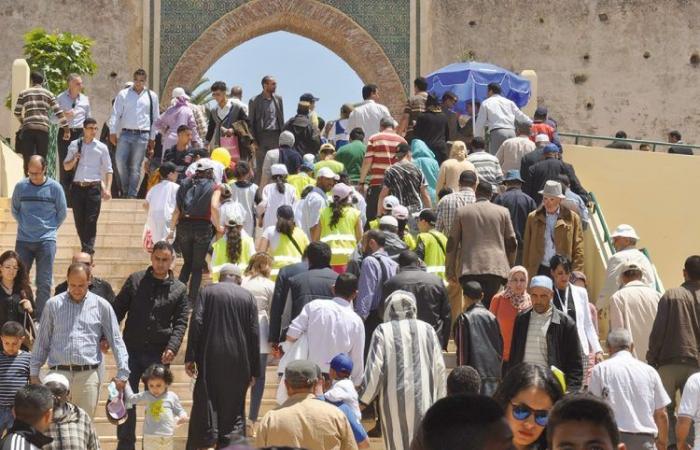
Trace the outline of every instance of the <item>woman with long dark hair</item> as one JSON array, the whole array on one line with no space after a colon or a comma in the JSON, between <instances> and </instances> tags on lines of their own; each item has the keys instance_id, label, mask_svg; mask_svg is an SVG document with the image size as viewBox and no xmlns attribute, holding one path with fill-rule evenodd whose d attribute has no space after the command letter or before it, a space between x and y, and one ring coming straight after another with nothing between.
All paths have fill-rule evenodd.
<instances>
[{"instance_id":1,"label":"woman with long dark hair","mask_svg":"<svg viewBox=\"0 0 700 450\"><path fill-rule=\"evenodd\" d=\"M562 386L550 369L540 365L527 363L522 363L512 368L502 380L493 397L506 412L506 418L511 428L513 435L513 444L517 450L546 450L546 428L549 412L557 401L564 395Z\"/></svg>"},{"instance_id":2,"label":"woman with long dark hair","mask_svg":"<svg viewBox=\"0 0 700 450\"><path fill-rule=\"evenodd\" d=\"M243 281L241 286L252 294L257 303L260 347L260 374L251 390L251 399L248 419L251 432L255 429L254 424L257 420L264 391L266 367L271 348L268 341L269 333L269 314L275 283L270 279L273 261L273 257L266 253L257 253L252 256L244 273Z\"/></svg>"},{"instance_id":3,"label":"woman with long dark hair","mask_svg":"<svg viewBox=\"0 0 700 450\"><path fill-rule=\"evenodd\" d=\"M279 269L288 265L301 262L304 251L309 244L309 240L305 233L295 223L294 211L290 205L282 205L277 208L276 213L277 221L275 225L265 228L261 239L257 248L258 252L265 252L269 253L273 256L274 261L271 273L272 279L276 279Z\"/></svg>"},{"instance_id":4,"label":"woman with long dark hair","mask_svg":"<svg viewBox=\"0 0 700 450\"><path fill-rule=\"evenodd\" d=\"M34 309L34 299L29 280L29 276L17 253L9 249L0 256L0 326L9 321L14 321L20 323L24 323L25 313L31 315Z\"/></svg>"},{"instance_id":5,"label":"woman with long dark hair","mask_svg":"<svg viewBox=\"0 0 700 450\"><path fill-rule=\"evenodd\" d=\"M245 220L244 216L234 209L229 209L224 218L224 236L217 240L213 245L213 251L211 259L211 268L212 278L215 283L218 282L220 269L223 265L229 263L238 265L243 269L247 267L249 259L255 252L255 246L253 238L243 229Z\"/></svg>"},{"instance_id":6,"label":"woman with long dark hair","mask_svg":"<svg viewBox=\"0 0 700 450\"><path fill-rule=\"evenodd\" d=\"M353 188L343 183L338 183L332 188L333 202L322 210L320 216L320 234L317 239L328 244L332 251L331 262L332 269L339 273L344 273L350 258L362 236L361 212L353 206L352 199Z\"/></svg>"}]
</instances>

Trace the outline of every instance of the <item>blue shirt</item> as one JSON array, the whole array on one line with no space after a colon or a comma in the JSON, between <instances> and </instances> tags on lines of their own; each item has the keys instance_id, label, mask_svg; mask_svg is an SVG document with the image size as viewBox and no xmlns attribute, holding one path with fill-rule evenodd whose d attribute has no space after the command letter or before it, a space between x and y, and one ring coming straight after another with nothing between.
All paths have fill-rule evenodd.
<instances>
[{"instance_id":1,"label":"blue shirt","mask_svg":"<svg viewBox=\"0 0 700 450\"><path fill-rule=\"evenodd\" d=\"M84 300L78 303L71 299L68 292L49 298L43 310L38 334L33 350L30 370L31 376L38 376L40 369L48 359L48 366L67 365L95 365L103 361L99 346L101 337L105 336L114 354L118 370L117 377L123 380L128 379L129 374L127 350L123 341L114 311L107 301L89 291Z\"/></svg>"},{"instance_id":2,"label":"blue shirt","mask_svg":"<svg viewBox=\"0 0 700 450\"><path fill-rule=\"evenodd\" d=\"M367 433L361 423L357 418L352 408L348 405L342 402L331 402L327 400L322 396L318 396L318 400L323 400L338 407L343 413L347 418L352 430L355 439L358 444L366 440L368 437Z\"/></svg>"},{"instance_id":3,"label":"blue shirt","mask_svg":"<svg viewBox=\"0 0 700 450\"><path fill-rule=\"evenodd\" d=\"M16 184L12 196L12 214L18 224L17 231L17 241L33 243L47 241L56 241L57 230L66 218L67 211L65 195L63 189L59 183L47 177L46 181L40 185L34 185L27 177Z\"/></svg>"},{"instance_id":4,"label":"blue shirt","mask_svg":"<svg viewBox=\"0 0 700 450\"><path fill-rule=\"evenodd\" d=\"M108 147L100 141L93 139L91 143L82 142L80 159L75 168L74 182L88 182L101 181L104 175L113 171ZM72 161L78 150L78 145L82 138L71 142L68 148L66 157L64 161Z\"/></svg>"},{"instance_id":5,"label":"blue shirt","mask_svg":"<svg viewBox=\"0 0 700 450\"><path fill-rule=\"evenodd\" d=\"M0 408L11 408L14 404L15 394L28 383L29 377L29 368L31 356L30 352L21 351L16 355L10 356L6 355L4 351L0 350Z\"/></svg>"},{"instance_id":6,"label":"blue shirt","mask_svg":"<svg viewBox=\"0 0 700 450\"><path fill-rule=\"evenodd\" d=\"M91 109L88 96L80 93L76 99L71 98L68 89L57 96L56 100L59 106L64 112L69 111L73 111L73 117L69 121L69 128L83 128L84 120L89 117L91 117Z\"/></svg>"},{"instance_id":7,"label":"blue shirt","mask_svg":"<svg viewBox=\"0 0 700 450\"><path fill-rule=\"evenodd\" d=\"M159 106L157 94L145 87L139 94L132 87L121 90L116 96L111 115L108 121L108 126L112 134L119 134L122 129L138 130L143 131L150 131L150 139L154 140L157 132L156 128L151 125L159 119Z\"/></svg>"},{"instance_id":8,"label":"blue shirt","mask_svg":"<svg viewBox=\"0 0 700 450\"><path fill-rule=\"evenodd\" d=\"M356 313L365 320L370 312L377 309L382 295L382 290L383 284L396 274L399 265L389 257L385 250L381 249L369 256L365 257L362 263L359 279L358 294L354 304Z\"/></svg>"}]
</instances>

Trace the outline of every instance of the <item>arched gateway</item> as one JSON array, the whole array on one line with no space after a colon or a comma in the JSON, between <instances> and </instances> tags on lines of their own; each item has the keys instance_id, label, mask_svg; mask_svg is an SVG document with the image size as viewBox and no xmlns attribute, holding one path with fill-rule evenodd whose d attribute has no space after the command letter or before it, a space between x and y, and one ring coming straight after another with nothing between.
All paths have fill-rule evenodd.
<instances>
[{"instance_id":1,"label":"arched gateway","mask_svg":"<svg viewBox=\"0 0 700 450\"><path fill-rule=\"evenodd\" d=\"M291 32L311 39L327 47L346 61L357 73L365 83L374 83L379 86L382 99L395 114L399 112L406 98L405 87L407 72L401 77L385 50L369 32L341 10L316 0L253 0L241 4L223 15L208 26L183 52L168 74L167 60L161 59L161 73L168 78L162 92L165 97L177 86L193 86L213 63L232 48L259 35L281 30ZM405 58L406 66L409 58L407 45L405 55L393 55L395 60ZM387 13L375 7L367 2L366 6L380 14ZM193 11L193 14L206 14L206 11ZM402 50L400 45L394 45L393 50ZM254 67L255 61L245 62ZM167 9L160 15L168 15ZM379 1L376 5L383 3L393 3ZM163 22L164 32L167 24ZM313 71L311 64L308 70ZM377 25L376 19L372 24Z\"/></svg>"}]
</instances>

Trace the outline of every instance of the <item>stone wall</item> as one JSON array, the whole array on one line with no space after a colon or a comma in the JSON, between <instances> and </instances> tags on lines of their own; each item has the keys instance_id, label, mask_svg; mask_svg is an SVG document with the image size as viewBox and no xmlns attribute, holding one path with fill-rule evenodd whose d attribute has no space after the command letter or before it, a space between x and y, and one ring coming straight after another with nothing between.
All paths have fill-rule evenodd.
<instances>
[{"instance_id":1,"label":"stone wall","mask_svg":"<svg viewBox=\"0 0 700 450\"><path fill-rule=\"evenodd\" d=\"M0 93L4 103L4 99L11 89L10 73L13 59L23 57L23 35L32 28L42 27L51 32L63 31L83 34L93 39L95 43L92 49L93 57L98 67L96 75L84 79L86 92L93 100L93 115L100 124L105 121L109 112L110 100L121 86L132 78L132 72L142 64L142 0L11 0L2 3L9 6L0 7L0 28L3 34L2 45L0 52L0 66L4 75L0 77ZM0 109L0 134L4 136L8 135L8 126L9 110L3 106Z\"/></svg>"},{"instance_id":2,"label":"stone wall","mask_svg":"<svg viewBox=\"0 0 700 450\"><path fill-rule=\"evenodd\" d=\"M664 140L669 129L679 129L688 143L700 143L700 105L695 97L700 76L700 26L696 19L700 14L700 2L689 0L561 0L553 3L517 0L422 0L421 5L421 67L423 73L428 73L471 53L476 60L490 62L514 70L534 69L539 77L539 103L548 106L551 115L558 119L561 130L610 135L621 129L631 137Z\"/></svg>"}]
</instances>

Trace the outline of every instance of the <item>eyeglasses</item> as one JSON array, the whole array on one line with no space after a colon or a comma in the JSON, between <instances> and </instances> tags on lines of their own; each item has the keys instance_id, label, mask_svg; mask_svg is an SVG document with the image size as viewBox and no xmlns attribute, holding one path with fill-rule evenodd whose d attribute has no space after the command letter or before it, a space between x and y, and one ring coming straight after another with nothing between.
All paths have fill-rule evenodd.
<instances>
[{"instance_id":1,"label":"eyeglasses","mask_svg":"<svg viewBox=\"0 0 700 450\"><path fill-rule=\"evenodd\" d=\"M547 426L549 410L535 410L524 404L517 404L511 403L512 407L512 417L519 421L524 421L534 414L534 419L536 424L542 427Z\"/></svg>"}]
</instances>

